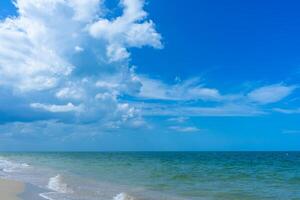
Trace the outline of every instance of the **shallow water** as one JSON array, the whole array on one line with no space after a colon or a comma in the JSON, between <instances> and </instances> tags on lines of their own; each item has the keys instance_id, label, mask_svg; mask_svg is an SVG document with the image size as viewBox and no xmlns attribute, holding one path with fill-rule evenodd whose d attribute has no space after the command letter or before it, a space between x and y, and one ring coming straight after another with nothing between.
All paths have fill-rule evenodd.
<instances>
[{"instance_id":1,"label":"shallow water","mask_svg":"<svg viewBox=\"0 0 300 200\"><path fill-rule=\"evenodd\" d=\"M43 188L47 188L51 190L41 195L49 199L58 200L66 199L73 200L130 200L134 199L149 200L235 200L280 199L284 200L291 199L300 199L300 153L293 152L168 152L130 152L126 153L0 153L0 176L22 180Z\"/></svg>"}]
</instances>

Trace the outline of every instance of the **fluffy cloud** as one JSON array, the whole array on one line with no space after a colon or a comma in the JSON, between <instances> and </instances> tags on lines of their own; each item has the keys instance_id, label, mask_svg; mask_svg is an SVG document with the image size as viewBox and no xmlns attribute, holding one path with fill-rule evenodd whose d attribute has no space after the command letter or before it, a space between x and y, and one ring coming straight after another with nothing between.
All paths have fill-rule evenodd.
<instances>
[{"instance_id":1,"label":"fluffy cloud","mask_svg":"<svg viewBox=\"0 0 300 200\"><path fill-rule=\"evenodd\" d=\"M277 102L283 99L292 93L296 88L295 86L286 86L282 84L277 84L273 85L270 85L258 88L254 90L248 94L248 98L252 101L263 104L265 104Z\"/></svg>"},{"instance_id":2,"label":"fluffy cloud","mask_svg":"<svg viewBox=\"0 0 300 200\"><path fill-rule=\"evenodd\" d=\"M19 16L15 18L6 18L4 22L0 23L0 39L1 43L0 54L0 71L3 75L0 84L10 85L22 91L50 89L59 85L61 80L71 75L72 71L76 67L68 57L74 52L74 48L79 45L86 39L83 32L84 29L91 19L95 18L100 4L99 0L90 0L85 3L80 3L80 1L73 1L51 0L42 1L38 0L19 0L14 3L18 10Z\"/></svg>"},{"instance_id":3,"label":"fluffy cloud","mask_svg":"<svg viewBox=\"0 0 300 200\"><path fill-rule=\"evenodd\" d=\"M124 9L122 15L112 20L110 20L103 18L100 19L94 23L89 27L89 32L93 37L107 41L106 55L109 57L111 62L117 61L128 58L130 54L127 49L129 47L141 47L145 45L154 46L152 47L158 48L162 48L161 39L161 35L156 32L154 23L150 20L145 20L148 14L143 10L144 0L121 0L121 4Z\"/></svg>"},{"instance_id":4,"label":"fluffy cloud","mask_svg":"<svg viewBox=\"0 0 300 200\"><path fill-rule=\"evenodd\" d=\"M129 65L130 48L147 46L162 48L161 36L155 29L155 23L148 18L148 14L143 8L144 0L121 0L119 5L122 10L121 15L110 13L113 17L107 15L105 3L100 0L18 0L14 2L19 15L13 17L9 17L0 22L0 92L1 96L0 117L4 121L23 121L50 120L49 122L32 122L32 132L39 131L45 126L55 130L55 126L62 127L60 131L72 127L71 122L80 130L87 128L87 132L95 133L100 130L113 129L124 127L149 127L144 117L153 116L174 116L169 122L179 122L183 126L174 126L170 128L182 132L194 132L199 130L195 127L185 126L185 122L188 117L199 116L250 116L266 114L263 108L264 104L277 102L291 94L297 87L280 84L270 85L255 89L249 93L235 94L224 94L219 89L207 87L197 78L190 79L170 84L160 80L136 74L135 69ZM25 123L14 123L10 129L28 127ZM277 108L276 112L291 113L299 112ZM93 124L92 128L82 124Z\"/></svg>"},{"instance_id":5,"label":"fluffy cloud","mask_svg":"<svg viewBox=\"0 0 300 200\"><path fill-rule=\"evenodd\" d=\"M121 95L137 93L140 89L141 84L134 71L127 63L129 56L128 47L140 47L147 45L157 48L161 47L161 35L156 32L154 23L147 19L147 13L143 10L144 0L123 0L119 2L124 13L113 20L107 19L105 4L100 0L16 0L14 3L18 12L18 16L7 18L0 22L0 87L9 89L16 99L25 99L22 103L28 103L27 108L33 112L37 111L55 113L55 117L59 119L59 113L73 113L73 116L83 122L90 121L100 121L117 126L126 121L141 121L137 110L129 104L120 100ZM119 62L111 64L114 60Z\"/></svg>"},{"instance_id":6,"label":"fluffy cloud","mask_svg":"<svg viewBox=\"0 0 300 200\"><path fill-rule=\"evenodd\" d=\"M2 23L0 23L0 39L1 43L0 50L0 71L1 75L0 85L8 85L22 91L37 90L42 90L52 88L56 86L60 78L70 75L73 68L72 64L69 63L56 53L55 49L47 48L46 42L39 42L38 36L36 35L45 33L31 33L30 31L34 32L35 29L39 30L42 29L38 24L31 24L28 19L24 20L21 17L16 19L7 19Z\"/></svg>"},{"instance_id":7,"label":"fluffy cloud","mask_svg":"<svg viewBox=\"0 0 300 200\"><path fill-rule=\"evenodd\" d=\"M33 108L42 109L51 112L74 112L72 111L78 112L82 111L82 105L76 106L69 102L70 103L68 103L64 105L53 105L37 103L32 103L29 105Z\"/></svg>"},{"instance_id":8,"label":"fluffy cloud","mask_svg":"<svg viewBox=\"0 0 300 200\"><path fill-rule=\"evenodd\" d=\"M71 86L67 86L59 89L55 94L56 97L60 99L83 99L83 98L85 94L85 90L83 88L79 88L72 84Z\"/></svg>"}]
</instances>

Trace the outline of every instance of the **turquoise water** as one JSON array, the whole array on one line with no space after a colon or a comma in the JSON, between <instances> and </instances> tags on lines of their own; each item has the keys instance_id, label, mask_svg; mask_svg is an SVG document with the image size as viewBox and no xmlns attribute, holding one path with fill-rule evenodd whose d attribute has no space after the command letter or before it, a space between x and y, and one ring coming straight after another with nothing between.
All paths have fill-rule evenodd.
<instances>
[{"instance_id":1,"label":"turquoise water","mask_svg":"<svg viewBox=\"0 0 300 200\"><path fill-rule=\"evenodd\" d=\"M22 180L56 192L50 192L45 196L54 200L69 199L106 200L110 199L123 200L139 199L148 200L159 200L164 199L177 200L203 200L252 200L265 199L300 200L300 153L294 152L169 152L130 152L128 153L14 153L0 154L0 176Z\"/></svg>"}]
</instances>

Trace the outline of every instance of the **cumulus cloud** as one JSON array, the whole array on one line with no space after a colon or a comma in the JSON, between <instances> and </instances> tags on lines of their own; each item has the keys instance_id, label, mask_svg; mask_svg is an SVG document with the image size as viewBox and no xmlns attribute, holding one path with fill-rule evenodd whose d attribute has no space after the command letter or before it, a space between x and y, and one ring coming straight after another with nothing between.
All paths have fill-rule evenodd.
<instances>
[{"instance_id":1,"label":"cumulus cloud","mask_svg":"<svg viewBox=\"0 0 300 200\"><path fill-rule=\"evenodd\" d=\"M72 111L78 112L82 111L82 105L76 106L69 102L70 103L68 103L64 105L54 105L46 104L36 103L32 103L29 105L33 108L42 109L51 112L74 112Z\"/></svg>"},{"instance_id":2,"label":"cumulus cloud","mask_svg":"<svg viewBox=\"0 0 300 200\"><path fill-rule=\"evenodd\" d=\"M17 16L7 18L0 22L0 88L10 88L16 99L25 99L33 113L38 110L54 113L78 113L73 117L80 118L79 121L112 121L112 124L119 124L126 121L134 121L135 118L139 119L138 110L120 100L121 96L125 94L133 94L139 91L141 84L134 71L127 63L130 54L128 48L147 45L157 48L161 47L161 35L156 32L154 23L147 17L147 13L143 8L144 0L121 0L120 4L123 14L111 20L106 15L105 3L100 0L16 0L14 3L17 9ZM108 64L118 60L117 64Z\"/></svg>"},{"instance_id":3,"label":"cumulus cloud","mask_svg":"<svg viewBox=\"0 0 300 200\"><path fill-rule=\"evenodd\" d=\"M77 86L73 85L72 86L60 88L55 94L56 97L60 99L82 99L84 97L85 93L84 89L76 87Z\"/></svg>"},{"instance_id":4,"label":"cumulus cloud","mask_svg":"<svg viewBox=\"0 0 300 200\"><path fill-rule=\"evenodd\" d=\"M85 123L93 124L93 128L88 130L94 133L100 129L114 129L122 127L149 127L144 117L153 116L170 116L169 122L180 122L182 126L175 126L171 129L183 132L194 132L199 131L197 127L184 126L185 121L190 117L205 116L251 116L267 114L261 107L265 104L277 102L283 99L292 93L297 87L280 84L270 85L255 89L249 93L237 94L224 94L219 89L207 86L198 78L189 79L172 84L143 75L136 74L135 69L128 64L130 60L130 48L140 48L144 46L150 46L156 48L162 48L162 37L156 30L155 25L144 9L144 0L121 0L119 6L122 11L120 15L112 10L108 17L104 1L96 0L16 0L17 16L7 18L0 22L0 85L1 99L0 112L7 114L6 120L14 120L12 116L20 115L16 121L21 118L34 121L40 118L64 121L66 114L70 118L68 122L78 123L77 128L82 129L87 126L79 125ZM73 126L52 122L31 123L33 126L43 124L51 126L69 127ZM275 109L275 111L285 113L296 113L298 110ZM9 104L10 110L2 107ZM22 114L20 110L27 110Z\"/></svg>"},{"instance_id":5,"label":"cumulus cloud","mask_svg":"<svg viewBox=\"0 0 300 200\"><path fill-rule=\"evenodd\" d=\"M70 1L48 0L44 1L34 0L19 0L14 3L18 10L19 16L12 18L6 18L0 25L0 39L1 43L0 58L0 71L2 75L1 84L10 85L22 91L37 90L43 90L52 88L58 85L61 79L70 75L75 66L72 63L67 57L77 44L83 39L80 35L85 25L82 21L73 20L76 15L80 16L79 11L86 8L78 8L79 5L75 4ZM90 3L95 3L95 1L90 1Z\"/></svg>"},{"instance_id":6,"label":"cumulus cloud","mask_svg":"<svg viewBox=\"0 0 300 200\"><path fill-rule=\"evenodd\" d=\"M1 75L0 85L8 85L13 87L22 91L37 90L42 90L56 87L60 78L66 76L70 75L73 68L73 65L69 63L57 54L55 50L49 48L41 42L35 41L39 39L34 36L38 33L30 33L26 29L28 24L31 28L28 29L40 29L37 24L36 27L29 22L25 22L21 19L7 19L2 23L0 23L0 39L1 43L0 50L0 71Z\"/></svg>"},{"instance_id":7,"label":"cumulus cloud","mask_svg":"<svg viewBox=\"0 0 300 200\"><path fill-rule=\"evenodd\" d=\"M248 94L248 98L252 101L262 104L265 104L277 102L283 99L291 94L296 88L296 86L288 86L281 84L273 84L275 85L270 85L258 88L252 91Z\"/></svg>"},{"instance_id":8,"label":"cumulus cloud","mask_svg":"<svg viewBox=\"0 0 300 200\"><path fill-rule=\"evenodd\" d=\"M147 14L143 9L144 1L142 0L122 0L120 4L124 7L122 15L112 20L105 19L101 18L89 27L89 31L92 36L99 39L104 39L107 43L106 53L109 58L111 62L118 61L128 58L130 54L127 49L129 47L141 47L145 45L151 46L157 48L162 48L161 39L161 35L156 32L154 23L150 20L146 20Z\"/></svg>"}]
</instances>

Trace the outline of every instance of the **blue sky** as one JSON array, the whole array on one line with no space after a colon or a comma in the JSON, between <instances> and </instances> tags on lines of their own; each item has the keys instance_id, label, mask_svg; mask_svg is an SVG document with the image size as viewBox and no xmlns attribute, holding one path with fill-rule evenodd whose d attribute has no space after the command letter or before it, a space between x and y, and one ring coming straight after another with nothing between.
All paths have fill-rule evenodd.
<instances>
[{"instance_id":1,"label":"blue sky","mask_svg":"<svg viewBox=\"0 0 300 200\"><path fill-rule=\"evenodd\" d=\"M251 1L247 2L239 0L223 1L191 1L130 0L112 1L90 0L86 1L74 0L17 0L14 4L8 0L0 1L0 150L174 150L300 150L300 90L299 86L300 70L300 15L299 10L300 4L296 1Z\"/></svg>"}]
</instances>

